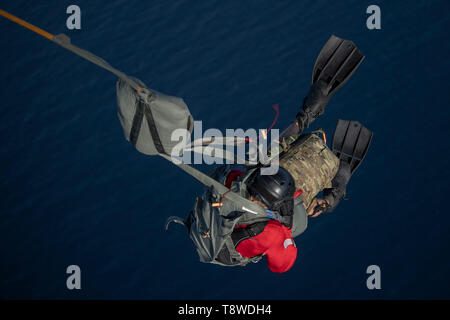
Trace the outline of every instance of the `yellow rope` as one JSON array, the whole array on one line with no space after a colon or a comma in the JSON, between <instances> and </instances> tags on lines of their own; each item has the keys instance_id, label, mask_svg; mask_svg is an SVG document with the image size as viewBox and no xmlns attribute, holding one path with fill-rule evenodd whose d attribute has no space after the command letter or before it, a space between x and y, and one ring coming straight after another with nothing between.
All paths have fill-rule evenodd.
<instances>
[{"instance_id":1,"label":"yellow rope","mask_svg":"<svg viewBox=\"0 0 450 320\"><path fill-rule=\"evenodd\" d=\"M52 41L54 37L55 36L51 34L27 22L5 11L0 9L0 15L30 30Z\"/></svg>"}]
</instances>

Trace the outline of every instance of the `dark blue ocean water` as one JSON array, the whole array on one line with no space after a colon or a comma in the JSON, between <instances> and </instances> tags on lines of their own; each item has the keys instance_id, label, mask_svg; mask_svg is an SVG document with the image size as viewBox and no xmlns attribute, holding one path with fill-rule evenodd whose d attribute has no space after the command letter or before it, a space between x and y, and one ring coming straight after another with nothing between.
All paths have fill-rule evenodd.
<instances>
[{"instance_id":1,"label":"dark blue ocean water","mask_svg":"<svg viewBox=\"0 0 450 320\"><path fill-rule=\"evenodd\" d=\"M243 268L227 268L199 263L194 247L181 227L164 233L163 224L168 215L186 216L202 186L165 160L141 155L125 140L117 117L114 76L27 30L0 17L0 298L203 299L253 298L258 299L343 299L450 298L450 216L448 212L449 178L449 56L450 2L443 0L405 1L376 1L382 11L382 30L370 31L365 26L367 6L375 3L357 0L341 1L148 1L113 0L107 1L1 1L2 8L55 34L65 32L75 44L92 51L126 73L138 77L155 90L184 98L196 120L203 120L204 128L266 128L273 119L272 103L280 104L279 128L284 128L298 111L309 86L311 71L317 53L331 34L353 40L367 57L352 79L332 99L323 116L314 124L331 134L338 118L358 120L375 133L369 154L349 185L348 198L334 213L315 219L297 242L300 254L293 268L285 274L272 274L264 262ZM82 11L82 30L70 31L65 27L67 5L78 4ZM82 269L82 289L70 291L66 289L66 268L73 263ZM366 267L372 264L380 265L382 290L370 292L366 287Z\"/></svg>"}]
</instances>

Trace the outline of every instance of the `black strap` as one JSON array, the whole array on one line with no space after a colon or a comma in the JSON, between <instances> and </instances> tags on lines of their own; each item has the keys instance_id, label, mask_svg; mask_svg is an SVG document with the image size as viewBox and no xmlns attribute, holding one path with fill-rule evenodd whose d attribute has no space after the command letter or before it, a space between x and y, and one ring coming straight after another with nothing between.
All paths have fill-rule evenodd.
<instances>
[{"instance_id":1,"label":"black strap","mask_svg":"<svg viewBox=\"0 0 450 320\"><path fill-rule=\"evenodd\" d=\"M159 153L165 154L165 151L162 145L155 123L149 104L145 104L140 100L139 103L140 103L144 104L144 110L145 115L148 125L153 141L154 144L156 148Z\"/></svg>"},{"instance_id":2,"label":"black strap","mask_svg":"<svg viewBox=\"0 0 450 320\"><path fill-rule=\"evenodd\" d=\"M145 115L151 136L156 149L160 153L165 154L165 151L159 136L152 113L149 105L140 99L137 99L136 104L136 111L133 118L132 126L130 132L130 141L135 147L139 136L144 115Z\"/></svg>"},{"instance_id":3,"label":"black strap","mask_svg":"<svg viewBox=\"0 0 450 320\"><path fill-rule=\"evenodd\" d=\"M231 235L233 242L234 245L236 248L241 241L254 237L263 232L267 224L267 220L262 222L254 223L247 227L243 228L238 228L233 231Z\"/></svg>"},{"instance_id":4,"label":"black strap","mask_svg":"<svg viewBox=\"0 0 450 320\"><path fill-rule=\"evenodd\" d=\"M132 146L136 146L137 141L141 127L144 114L143 111L143 107L141 103L136 103L136 111L133 118L132 126L130 132L130 142L134 145Z\"/></svg>"},{"instance_id":5,"label":"black strap","mask_svg":"<svg viewBox=\"0 0 450 320\"><path fill-rule=\"evenodd\" d=\"M243 228L238 228L233 231L231 235L232 240L235 247L241 242L246 239L253 237L263 232L267 224L267 220L263 222L255 223L247 227ZM226 245L224 245L216 258L217 261L226 265L235 265L240 263L232 258L230 253Z\"/></svg>"},{"instance_id":6,"label":"black strap","mask_svg":"<svg viewBox=\"0 0 450 320\"><path fill-rule=\"evenodd\" d=\"M187 120L187 128L185 128L189 131L191 131L191 116L189 116Z\"/></svg>"}]
</instances>

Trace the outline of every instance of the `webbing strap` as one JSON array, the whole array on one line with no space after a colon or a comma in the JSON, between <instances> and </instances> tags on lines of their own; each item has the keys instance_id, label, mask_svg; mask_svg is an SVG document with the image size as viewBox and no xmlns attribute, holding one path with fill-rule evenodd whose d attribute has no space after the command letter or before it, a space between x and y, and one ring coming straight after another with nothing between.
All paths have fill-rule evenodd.
<instances>
[{"instance_id":1,"label":"webbing strap","mask_svg":"<svg viewBox=\"0 0 450 320\"><path fill-rule=\"evenodd\" d=\"M136 111L134 115L130 132L130 136L129 138L131 142L135 147L137 142L141 128L143 119L145 114L145 116L154 145L159 153L165 154L165 151L159 136L153 116L149 105L144 102L140 99L136 103Z\"/></svg>"},{"instance_id":2,"label":"webbing strap","mask_svg":"<svg viewBox=\"0 0 450 320\"><path fill-rule=\"evenodd\" d=\"M159 153L164 154L166 153L163 146L159 136L158 130L157 130L155 122L149 105L139 100L139 104L143 104L144 104L143 110L144 109L145 116L153 141L154 144L156 148Z\"/></svg>"},{"instance_id":3,"label":"webbing strap","mask_svg":"<svg viewBox=\"0 0 450 320\"><path fill-rule=\"evenodd\" d=\"M124 81L128 84L139 93L142 98L146 99L152 94L150 90L143 88L137 83L133 79L129 78L126 74L114 68L108 63L104 60L88 51L71 44L70 38L64 34L59 34L55 36L54 35L27 22L5 11L0 9L0 15L54 42L72 52L104 69L109 71Z\"/></svg>"},{"instance_id":4,"label":"webbing strap","mask_svg":"<svg viewBox=\"0 0 450 320\"><path fill-rule=\"evenodd\" d=\"M181 163L176 163L172 161L171 157L165 154L158 154L167 160L173 163L179 167L184 171L199 181L203 184L208 187L214 187L219 194L224 196L226 192L226 199L232 201L239 206L239 210L249 212L254 214L260 217L269 217L265 209L253 202L232 191L224 185L212 178L206 174L196 169L191 166Z\"/></svg>"},{"instance_id":5,"label":"webbing strap","mask_svg":"<svg viewBox=\"0 0 450 320\"><path fill-rule=\"evenodd\" d=\"M130 78L124 73L118 70L113 67L107 62L101 58L94 54L90 52L72 44L69 37L64 34L59 34L50 39L54 42L70 51L87 60L106 70L111 72L124 81L128 84L139 93L144 96L152 93L148 89L143 88L132 79Z\"/></svg>"},{"instance_id":6,"label":"webbing strap","mask_svg":"<svg viewBox=\"0 0 450 320\"><path fill-rule=\"evenodd\" d=\"M129 136L130 142L134 145L132 146L136 146L136 145L141 128L143 118L144 114L142 103L138 102L136 104L136 111L133 118L132 125L130 132L130 138Z\"/></svg>"},{"instance_id":7,"label":"webbing strap","mask_svg":"<svg viewBox=\"0 0 450 320\"><path fill-rule=\"evenodd\" d=\"M261 222L255 223L247 227L243 228L238 228L233 231L231 235L232 240L235 248L243 241L247 239L252 238L258 235L263 232L267 224L267 221L263 221L265 222Z\"/></svg>"},{"instance_id":8,"label":"webbing strap","mask_svg":"<svg viewBox=\"0 0 450 320\"><path fill-rule=\"evenodd\" d=\"M231 262L235 263L234 262L242 260L242 263L243 261L245 264L245 260L236 250L233 241L231 238L232 237L227 237L224 244L226 247L229 253L231 258Z\"/></svg>"}]
</instances>

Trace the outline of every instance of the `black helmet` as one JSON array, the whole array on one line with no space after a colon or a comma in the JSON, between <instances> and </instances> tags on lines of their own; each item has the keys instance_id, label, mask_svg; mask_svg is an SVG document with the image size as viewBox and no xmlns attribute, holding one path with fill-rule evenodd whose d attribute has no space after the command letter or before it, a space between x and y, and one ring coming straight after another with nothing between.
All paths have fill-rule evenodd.
<instances>
[{"instance_id":1,"label":"black helmet","mask_svg":"<svg viewBox=\"0 0 450 320\"><path fill-rule=\"evenodd\" d=\"M268 208L272 210L274 209L274 205L286 199L292 199L295 192L295 182L291 174L285 169L281 166L275 175L261 175L259 169L257 172L253 180L248 187L249 192L259 201L265 204Z\"/></svg>"}]
</instances>

